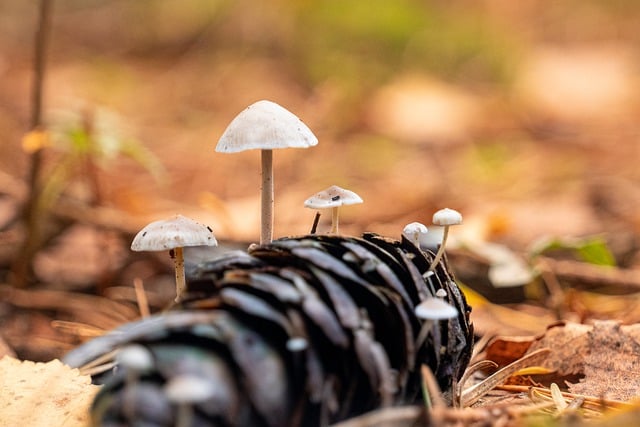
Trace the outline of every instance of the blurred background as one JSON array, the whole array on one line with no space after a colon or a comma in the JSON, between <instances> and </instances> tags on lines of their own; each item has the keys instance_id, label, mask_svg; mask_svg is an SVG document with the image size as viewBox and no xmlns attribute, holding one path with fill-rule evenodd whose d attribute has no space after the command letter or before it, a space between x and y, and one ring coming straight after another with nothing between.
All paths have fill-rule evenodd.
<instances>
[{"instance_id":1,"label":"blurred background","mask_svg":"<svg viewBox=\"0 0 640 427\"><path fill-rule=\"evenodd\" d=\"M367 204L344 210L344 230L353 233L368 229L395 235L407 221L429 222L433 212L444 205L461 210L470 225L467 231L525 243L543 233L580 233L600 231L628 220L637 232L640 224L638 210L625 211L626 199L639 197L640 37L640 4L632 0L547 2L534 0L438 1L410 0L270 1L150 0L134 1L53 1L44 95L44 121L55 133L45 164L78 149L78 133L91 132L100 151L94 169L96 189L75 188L77 198L99 190L100 203L139 217L181 211L207 221L222 238L253 239L258 230L259 156L255 151L232 155L215 153L214 147L227 124L238 112L259 99L271 99L298 115L321 140L316 148L275 153L276 236L306 233L314 214L302 208L302 200L333 183L357 191ZM0 134L2 138L0 168L16 179L24 178L29 158L20 145L28 124L37 2L0 1ZM606 208L616 210L613 217L600 209L610 196L618 199Z\"/></svg>"},{"instance_id":2,"label":"blurred background","mask_svg":"<svg viewBox=\"0 0 640 427\"><path fill-rule=\"evenodd\" d=\"M100 262L116 263L129 256L127 240L109 247L112 229L133 232L148 222L180 213L209 224L221 241L255 241L259 233L259 153L219 154L213 150L226 125L249 104L261 99L273 100L296 114L313 130L320 142L315 148L282 150L275 152L275 237L308 233L315 214L301 205L312 194L334 184L356 191L366 202L343 210L342 232L356 234L366 230L397 237L405 224L416 220L430 225L432 213L445 206L462 211L466 224L451 233L462 239L500 242L521 251L542 236L582 236L602 233L611 241L620 265L636 265L640 218L640 3L634 0L485 0L481 1L371 0L273 0L267 3L248 0L53 0L47 42L43 113L45 135L27 134L32 107L34 35L38 26L38 1L0 0L0 175L3 265L9 265L28 230L12 226L29 192L28 174L33 151L41 154L40 174L46 206L56 217L79 222L53 235L58 249L39 252L35 258L37 277L67 282L87 282ZM85 224L102 226L99 236Z\"/></svg>"}]
</instances>

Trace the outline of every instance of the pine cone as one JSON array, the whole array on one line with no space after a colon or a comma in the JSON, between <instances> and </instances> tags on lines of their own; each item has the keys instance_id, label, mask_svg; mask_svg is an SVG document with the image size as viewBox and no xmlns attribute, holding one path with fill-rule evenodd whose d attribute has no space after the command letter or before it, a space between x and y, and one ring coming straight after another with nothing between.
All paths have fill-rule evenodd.
<instances>
[{"instance_id":1,"label":"pine cone","mask_svg":"<svg viewBox=\"0 0 640 427\"><path fill-rule=\"evenodd\" d=\"M425 280L433 254L421 251L408 240L396 241L369 233L360 238L325 235L314 235L276 240L270 244L250 248L248 252L234 252L200 265L189 273L187 291L181 303L174 310L123 326L116 332L91 341L68 355L65 361L73 366L80 366L101 355L134 343L142 345L152 355L149 365L142 368L118 367L107 379L93 406L94 424L105 426L137 425L174 426L186 407L193 426L305 426L324 425L380 407L420 401L420 364L427 364L434 373L442 389L448 391L466 368L472 349L472 327L469 321L470 308L443 260ZM445 300L459 311L456 318L432 323L427 339L416 343L423 322L414 313L415 306L441 289L447 292ZM188 404L176 402L166 387L177 378L191 376L213 385L199 400L194 399Z\"/></svg>"}]
</instances>

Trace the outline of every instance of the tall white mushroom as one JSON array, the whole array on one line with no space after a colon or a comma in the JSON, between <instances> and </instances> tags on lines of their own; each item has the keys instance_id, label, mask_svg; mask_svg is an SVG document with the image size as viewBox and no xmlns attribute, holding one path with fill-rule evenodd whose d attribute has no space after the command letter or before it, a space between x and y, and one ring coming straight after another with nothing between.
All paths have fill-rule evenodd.
<instances>
[{"instance_id":1,"label":"tall white mushroom","mask_svg":"<svg viewBox=\"0 0 640 427\"><path fill-rule=\"evenodd\" d=\"M185 279L183 248L193 246L217 246L217 241L210 228L182 215L178 215L168 219L153 222L144 227L135 237L130 248L135 251L157 251L170 250L174 260L176 281L176 301L179 301L180 297L186 286Z\"/></svg>"},{"instance_id":2,"label":"tall white mushroom","mask_svg":"<svg viewBox=\"0 0 640 427\"><path fill-rule=\"evenodd\" d=\"M458 225L462 223L462 215L453 209L445 208L436 212L433 216L433 225L444 226L444 231L441 244L429 268L429 271L433 271L438 264L445 251L445 245L448 235L449 227L453 225Z\"/></svg>"},{"instance_id":3,"label":"tall white mushroom","mask_svg":"<svg viewBox=\"0 0 640 427\"><path fill-rule=\"evenodd\" d=\"M262 177L261 206L261 231L260 244L271 243L273 232L273 207L274 201L272 155L272 150L282 148L308 148L317 144L318 140L308 127L296 116L276 103L264 99L249 106L235 117L228 126L221 137L216 147L216 152L233 153L253 149L261 149Z\"/></svg>"},{"instance_id":4,"label":"tall white mushroom","mask_svg":"<svg viewBox=\"0 0 640 427\"><path fill-rule=\"evenodd\" d=\"M339 206L363 203L362 198L352 191L344 189L338 186L334 185L326 189L313 195L304 202L304 206L308 208L319 209L323 209L332 208L332 226L330 232L332 234L338 234L339 224Z\"/></svg>"}]
</instances>

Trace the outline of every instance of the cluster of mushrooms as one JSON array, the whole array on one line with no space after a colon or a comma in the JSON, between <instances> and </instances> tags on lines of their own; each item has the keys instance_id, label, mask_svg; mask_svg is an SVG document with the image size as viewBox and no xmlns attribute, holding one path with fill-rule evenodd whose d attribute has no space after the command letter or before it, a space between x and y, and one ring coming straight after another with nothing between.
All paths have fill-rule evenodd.
<instances>
[{"instance_id":1,"label":"cluster of mushrooms","mask_svg":"<svg viewBox=\"0 0 640 427\"><path fill-rule=\"evenodd\" d=\"M260 245L272 242L274 192L273 185L272 150L282 148L307 148L317 144L318 140L308 127L295 115L274 102L262 100L249 106L232 120L218 142L216 152L231 153L254 149L261 150L262 176L261 199L261 228ZM169 250L175 264L176 286L176 302L185 288L185 276L183 248L193 246L216 246L217 242L211 228L181 215L150 223L136 235L131 246L133 251L158 251ZM450 226L462 224L462 215L453 209L445 208L433 214L433 225L442 233L429 233L425 225L415 222L407 225L401 233L419 248L439 247L426 276L430 275L443 256ZM315 209L331 209L331 225L330 234L339 234L339 210L340 206L362 203L362 198L352 191L334 185L305 200L304 207ZM433 321L448 319L457 315L456 310L444 301L445 294L426 298L415 308L417 317L425 319L423 330L417 340L423 340Z\"/></svg>"}]
</instances>

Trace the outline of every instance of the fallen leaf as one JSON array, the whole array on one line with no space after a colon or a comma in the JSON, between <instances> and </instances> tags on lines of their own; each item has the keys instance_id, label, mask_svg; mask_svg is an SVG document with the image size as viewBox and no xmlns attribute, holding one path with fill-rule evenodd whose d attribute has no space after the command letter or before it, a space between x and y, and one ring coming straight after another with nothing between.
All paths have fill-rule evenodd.
<instances>
[{"instance_id":1,"label":"fallen leaf","mask_svg":"<svg viewBox=\"0 0 640 427\"><path fill-rule=\"evenodd\" d=\"M616 321L597 321L593 326L569 323L563 326L551 327L542 338L531 345L529 352L541 348L550 348L554 350L544 363L546 367L557 370L558 374L565 376L579 374L584 376L576 383L569 383L569 390L574 393L599 397L615 400L627 401L640 395L640 324L622 326Z\"/></svg>"},{"instance_id":2,"label":"fallen leaf","mask_svg":"<svg viewBox=\"0 0 640 427\"><path fill-rule=\"evenodd\" d=\"M39 363L28 361L22 361L6 356L0 360L0 427L13 427L21 425L31 427L48 427L52 426L69 427L83 427L89 425L89 407L99 387L92 385L90 377L80 375L78 369L73 369L56 360L45 363Z\"/></svg>"}]
</instances>

